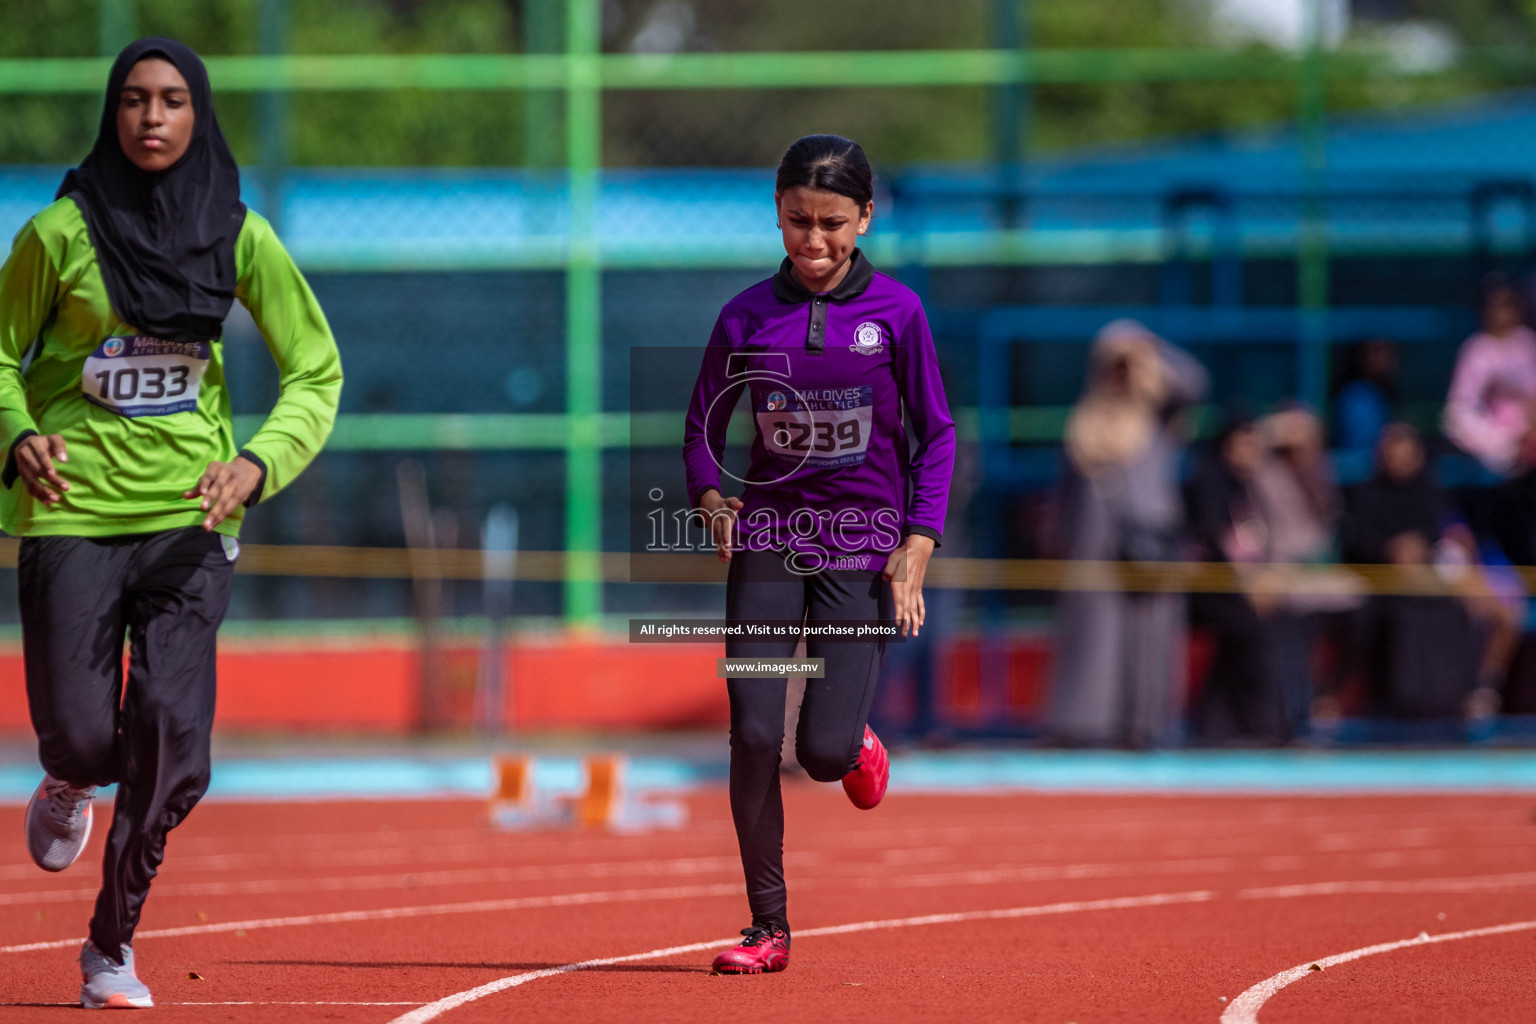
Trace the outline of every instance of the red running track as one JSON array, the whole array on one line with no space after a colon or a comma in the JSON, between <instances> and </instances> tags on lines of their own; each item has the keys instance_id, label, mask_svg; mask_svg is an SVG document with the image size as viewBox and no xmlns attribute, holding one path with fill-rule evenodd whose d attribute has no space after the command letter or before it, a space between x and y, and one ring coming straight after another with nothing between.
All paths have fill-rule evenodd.
<instances>
[{"instance_id":1,"label":"red running track","mask_svg":"<svg viewBox=\"0 0 1536 1024\"><path fill-rule=\"evenodd\" d=\"M714 977L706 973L712 949L665 950L729 938L748 921L723 791L691 796L692 823L682 831L625 837L594 833L490 832L473 801L206 804L170 840L169 859L146 908L136 951L160 1021L486 1021L949 1020L1253 1022L1530 1022L1536 1015L1536 799L1521 796L1179 797L1057 795L893 796L875 812L855 812L837 788L789 781L787 856L795 937L790 970L778 976ZM67 873L49 876L30 866L21 841L21 808L5 807L0 824L0 1022L71 1019L79 987L73 961L90 912L103 825L85 858Z\"/></svg>"}]
</instances>

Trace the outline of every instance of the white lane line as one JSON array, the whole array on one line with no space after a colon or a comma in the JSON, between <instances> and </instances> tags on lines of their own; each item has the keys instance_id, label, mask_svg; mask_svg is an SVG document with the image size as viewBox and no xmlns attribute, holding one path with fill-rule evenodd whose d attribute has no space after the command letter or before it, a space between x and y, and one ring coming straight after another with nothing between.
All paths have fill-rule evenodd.
<instances>
[{"instance_id":1,"label":"white lane line","mask_svg":"<svg viewBox=\"0 0 1536 1024\"><path fill-rule=\"evenodd\" d=\"M1311 895L1325 895L1369 893L1472 892L1510 888L1515 889L1536 884L1536 872L1512 874L1430 879L1341 881L1244 889L1237 894L1242 899L1265 899L1292 898Z\"/></svg>"},{"instance_id":2,"label":"white lane line","mask_svg":"<svg viewBox=\"0 0 1536 1024\"><path fill-rule=\"evenodd\" d=\"M457 885L605 878L734 875L740 872L739 856L716 858L685 858L668 861L630 862L522 868L478 869L305 879L274 879L233 882L163 883L153 889L158 898L277 894L295 892L341 892L387 889L419 889ZM913 887L1103 878L1150 874L1165 875L1229 873L1239 869L1239 862L1225 857L1100 863L1038 864L995 864L991 867L938 871L902 876L903 883ZM818 854L789 854L785 862L794 867L824 869L829 875L847 875L838 885L884 888L889 882L888 873L870 874L882 866L866 863L824 864ZM97 887L0 894L0 906L93 901L97 896ZM831 884L833 878L810 878L809 884Z\"/></svg>"},{"instance_id":3,"label":"white lane line","mask_svg":"<svg viewBox=\"0 0 1536 1024\"><path fill-rule=\"evenodd\" d=\"M512 857L528 853L525 847L513 847L488 842L442 847L421 847L411 848L388 846L356 850L305 853L269 852L214 854L198 854L176 857L176 867L180 873L204 872L247 871L256 868L377 868L400 865L407 871L414 864L500 865ZM30 862L0 865L0 881L35 879L39 870ZM592 854L613 844L570 846L567 855ZM615 848L613 856L622 856L625 851Z\"/></svg>"},{"instance_id":4,"label":"white lane line","mask_svg":"<svg viewBox=\"0 0 1536 1024\"><path fill-rule=\"evenodd\" d=\"M178 1005L183 1006L419 1006L420 1000L374 1001L250 1001L173 1002L156 1004L164 1006Z\"/></svg>"},{"instance_id":5,"label":"white lane line","mask_svg":"<svg viewBox=\"0 0 1536 1024\"><path fill-rule=\"evenodd\" d=\"M459 869L365 875L171 883L162 882L153 889L158 898L381 890L412 890L463 885L592 879L686 876L693 878L713 873L732 875L739 871L739 857L733 856L583 863L557 865ZM1037 881L1117 877L1135 874L1210 874L1234 872L1244 865L1239 858L1181 858L1103 863L1042 864L1027 856L1024 863L995 862L987 868L959 869L903 877L906 883L916 887L1012 881ZM884 887L884 875L870 882L871 865L865 862L829 862L818 852L789 853L785 862L796 868L814 867L834 874L841 871L853 877L846 884ZM97 886L0 893L0 907L91 901L97 897ZM1266 871L1298 871L1302 866L1287 859L1260 858L1259 869ZM926 856L912 860L930 860L934 854L955 852L949 847L918 848Z\"/></svg>"},{"instance_id":6,"label":"white lane line","mask_svg":"<svg viewBox=\"0 0 1536 1024\"><path fill-rule=\"evenodd\" d=\"M1283 988L1313 973L1315 968L1327 968L1361 958L1405 948L1536 929L1536 920L1532 920L1458 932L1433 935L1421 933L1418 937L1370 946L1306 963L1279 973L1247 989L1230 1003L1220 1018L1220 1024L1257 1024L1259 1011L1267 1000Z\"/></svg>"},{"instance_id":7,"label":"white lane line","mask_svg":"<svg viewBox=\"0 0 1536 1024\"><path fill-rule=\"evenodd\" d=\"M306 879L275 879L235 882L162 883L153 890L158 897L207 897L312 892L414 889L458 885L602 878L733 875L741 870L738 856L715 858L681 858L662 861L583 864L542 867L479 869ZM900 876L905 885L916 888L941 886L1106 878L1142 875L1204 875L1235 872L1244 865L1232 858L1180 858L1165 860L1053 864L1018 864L996 863L989 867L963 868ZM811 877L798 884L884 888L889 884L890 874L870 871L882 867L864 862L826 863L819 853L791 853L785 859L791 867L816 869L834 877ZM91 901L97 897L97 887L0 894L0 906Z\"/></svg>"},{"instance_id":8,"label":"white lane line","mask_svg":"<svg viewBox=\"0 0 1536 1024\"><path fill-rule=\"evenodd\" d=\"M420 1006L420 1000L401 1000L399 1001L228 1001L206 1002L157 1002L156 1006L354 1006ZM79 1007L79 1000L71 1002L0 1002L0 1007L48 1006Z\"/></svg>"},{"instance_id":9,"label":"white lane line","mask_svg":"<svg viewBox=\"0 0 1536 1024\"><path fill-rule=\"evenodd\" d=\"M537 848L589 854L611 850L629 853L640 847L675 841L675 837L634 836L612 841L453 829L423 833L446 841L461 837L477 841L445 845L417 845L416 833L401 832L344 834L336 837L337 843L282 843L276 849L217 852L223 841L199 837L178 843L188 848L176 858L177 873L243 871L264 867L382 867L390 865L493 862L498 867ZM911 841L949 840L965 844L977 838L1002 843L1014 835L1035 839L1058 833L1097 833L1127 840L1127 828L1136 833L1152 831L1138 826L1156 823L1159 832L1172 830L1164 841L1187 836L1190 829L1208 823L1202 819L1158 819L1141 822L1091 822L1012 826L931 826L919 828L874 830L866 833L812 832L804 836L810 846L823 839L823 852L858 847L881 849ZM1225 845L1199 844L1198 852L1235 854L1264 841L1271 828L1349 821L1356 828L1338 835L1391 837L1405 832L1401 826L1373 833L1357 827L1368 819L1312 816L1247 822L1261 827L1260 832L1228 835ZM1529 833L1529 825L1489 825L1476 818L1468 828L1442 819L1436 827L1440 833ZM0 881L34 880L39 872L29 860L0 864ZM1064 840L1028 847L1045 857L1071 844ZM353 839L370 844L362 848L348 848L342 844ZM734 850L722 850L721 855L734 858ZM1515 844L1528 851L1532 844Z\"/></svg>"},{"instance_id":10,"label":"white lane line","mask_svg":"<svg viewBox=\"0 0 1536 1024\"><path fill-rule=\"evenodd\" d=\"M1080 901L982 911L936 914L896 919L868 921L796 931L793 936L799 941L810 937L970 921L1010 919L1091 911L1205 902L1216 899L1215 891L1203 890L1088 901ZM622 956L593 959L505 977L446 997L397 1017L389 1024L423 1024L465 1004L544 978L611 965L656 959L734 945L741 939L734 937L657 949Z\"/></svg>"},{"instance_id":11,"label":"white lane line","mask_svg":"<svg viewBox=\"0 0 1536 1024\"><path fill-rule=\"evenodd\" d=\"M679 900L741 893L741 884L722 884L575 893L301 915L139 931L143 938L175 937L286 927L397 919L614 902ZM797 883L801 887L884 888L897 881L909 889L1019 882L1098 879L1153 874L1201 874L1233 870L1234 864L1222 861L1175 860L1158 862L1123 862L1016 868L1009 867L897 876L885 875L850 878L806 878ZM1487 891L1536 883L1536 873L1401 881L1342 881L1241 890L1238 898L1255 899L1360 893ZM0 955L72 947L84 941L82 937L0 947Z\"/></svg>"},{"instance_id":12,"label":"white lane line","mask_svg":"<svg viewBox=\"0 0 1536 1024\"><path fill-rule=\"evenodd\" d=\"M618 902L679 900L742 893L743 883L718 884L562 894L314 914L145 930L136 933L141 938L174 937L285 927L329 924ZM989 885L1007 881L1020 882L1121 877L1164 873L1175 874L1206 873L1219 869L1210 862L1175 861L1064 865L1049 868L989 869L904 876L884 874L854 878L807 878L797 883L799 887L886 888L895 880L912 889L968 885ZM0 947L0 955L79 946L84 937Z\"/></svg>"},{"instance_id":13,"label":"white lane line","mask_svg":"<svg viewBox=\"0 0 1536 1024\"><path fill-rule=\"evenodd\" d=\"M632 889L402 907L260 919L138 931L135 938L178 937L286 927L414 918L535 908L637 901L685 899L714 896L740 896L745 890L742 883L651 889ZM72 947L83 943L84 937L0 947L0 955Z\"/></svg>"},{"instance_id":14,"label":"white lane line","mask_svg":"<svg viewBox=\"0 0 1536 1024\"><path fill-rule=\"evenodd\" d=\"M1444 834L1507 832L1528 835L1529 824L1488 824L1484 813L1399 815L1305 815L1253 816L1231 819L1228 810L1218 815L1198 817L1063 821L1024 825L933 825L854 832L814 831L806 833L804 841L830 847L877 846L900 840L951 840L959 842L1015 835L1038 839L1059 834L1077 834L1079 843L1088 834L1108 835L1121 840L1136 838L1187 838L1191 831L1231 820L1236 831L1226 834L1226 838L1268 840L1281 831L1288 837L1314 841L1323 836L1391 836L1403 833L1406 820L1424 820L1425 826ZM1383 826L1377 830L1365 827L1378 820ZM1319 831L1348 824L1337 832Z\"/></svg>"},{"instance_id":15,"label":"white lane line","mask_svg":"<svg viewBox=\"0 0 1536 1024\"><path fill-rule=\"evenodd\" d=\"M158 897L193 896L261 895L294 892L323 892L386 889L412 889L444 886L602 878L686 875L690 877L714 873L740 873L739 856L711 858L677 858L669 860L608 862L599 863L393 873L382 875L336 876L321 878L294 878L225 882L160 883L153 889ZM86 888L0 893L0 906L35 903L95 900L98 888ZM787 860L802 867L820 864L819 856L791 855Z\"/></svg>"}]
</instances>

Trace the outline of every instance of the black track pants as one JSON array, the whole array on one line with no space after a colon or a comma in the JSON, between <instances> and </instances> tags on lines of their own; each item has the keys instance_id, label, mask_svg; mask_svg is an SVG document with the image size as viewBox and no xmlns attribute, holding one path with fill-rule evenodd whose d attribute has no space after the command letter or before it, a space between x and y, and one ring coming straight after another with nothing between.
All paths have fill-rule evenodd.
<instances>
[{"instance_id":1,"label":"black track pants","mask_svg":"<svg viewBox=\"0 0 1536 1024\"><path fill-rule=\"evenodd\" d=\"M103 866L103 882L89 930L92 940L107 956L120 957L119 944L129 942L162 857L167 833L180 823L206 790L210 775L210 736L215 706L215 638L229 601L234 565L220 536L195 528L110 538L48 537L22 539L18 571L27 691L42 764L49 774L77 785L119 783ZM124 634L132 645L126 689L123 677Z\"/></svg>"},{"instance_id":2,"label":"black track pants","mask_svg":"<svg viewBox=\"0 0 1536 1024\"><path fill-rule=\"evenodd\" d=\"M753 917L786 920L787 893L783 872L784 817L780 786L780 766L788 680L783 677L728 679L731 719L730 799ZM735 552L728 573L726 612L728 621L787 620L814 622L830 620L890 621L894 616L890 585L876 572L825 572L804 576L789 571L780 552ZM825 677L808 680L797 726L796 759L812 778L825 783L839 780L856 765L884 653L885 642L833 642L810 639L806 657L825 659ZM791 639L729 639L726 646L727 657L789 658L795 654L796 641Z\"/></svg>"}]
</instances>

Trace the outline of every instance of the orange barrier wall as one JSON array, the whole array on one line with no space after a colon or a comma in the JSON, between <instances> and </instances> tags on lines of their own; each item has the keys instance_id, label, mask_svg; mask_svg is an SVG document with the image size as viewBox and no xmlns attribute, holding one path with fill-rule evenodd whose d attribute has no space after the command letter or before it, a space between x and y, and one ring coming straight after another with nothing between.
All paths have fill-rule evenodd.
<instances>
[{"instance_id":1,"label":"orange barrier wall","mask_svg":"<svg viewBox=\"0 0 1536 1024\"><path fill-rule=\"evenodd\" d=\"M630 644L621 639L557 636L522 636L509 645L504 666L508 689L506 722L511 729L662 729L720 725L729 719L724 687L716 675L716 658L723 656L723 644ZM413 636L367 635L282 640L226 639L220 643L217 728L227 731L320 731L401 734L420 727L420 650ZM1044 703L1051 662L1050 637L1044 631L1000 638L987 656L978 637L961 633L941 640L936 698L941 716L961 726L1004 721L1023 723L1036 719ZM442 649L443 717L458 726L470 727L481 652L476 644L453 640ZM0 645L0 733L29 732L19 644ZM1195 643L1193 662L1208 660L1208 652Z\"/></svg>"},{"instance_id":2,"label":"orange barrier wall","mask_svg":"<svg viewBox=\"0 0 1536 1024\"><path fill-rule=\"evenodd\" d=\"M723 686L716 676L716 659L723 655L723 645L631 645L623 641L563 639L519 641L507 650L508 725L517 729L564 728L670 728L724 723L729 716ZM400 733L415 729L419 721L420 657L414 641L373 637L331 641L225 641L220 644L217 728L224 730L318 730ZM446 710L451 720L468 726L480 651L473 645L446 648ZM20 646L0 645L0 732L29 731Z\"/></svg>"}]
</instances>

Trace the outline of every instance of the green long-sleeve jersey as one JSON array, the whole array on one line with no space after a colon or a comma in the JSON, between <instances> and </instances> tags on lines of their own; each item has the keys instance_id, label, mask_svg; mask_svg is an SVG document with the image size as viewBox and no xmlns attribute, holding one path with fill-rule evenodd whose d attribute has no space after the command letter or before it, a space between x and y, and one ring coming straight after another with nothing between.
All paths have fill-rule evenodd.
<instances>
[{"instance_id":1,"label":"green long-sleeve jersey","mask_svg":"<svg viewBox=\"0 0 1536 1024\"><path fill-rule=\"evenodd\" d=\"M70 487L52 507L32 498L19 479L0 491L0 526L13 535L104 536L152 532L201 524L199 501L184 499L211 461L229 461L237 454L220 342L179 344L142 336L113 313L84 217L67 196L41 211L22 228L0 273L0 454L26 431L63 435L69 460L56 468ZM262 428L243 448L265 463L263 501L294 480L320 450L334 423L342 385L340 358L333 335L311 290L264 217L249 211L235 245L237 296L251 313L279 370L280 396ZM216 529L237 536L243 509L238 509Z\"/></svg>"}]
</instances>

